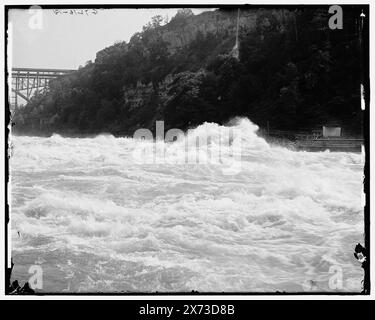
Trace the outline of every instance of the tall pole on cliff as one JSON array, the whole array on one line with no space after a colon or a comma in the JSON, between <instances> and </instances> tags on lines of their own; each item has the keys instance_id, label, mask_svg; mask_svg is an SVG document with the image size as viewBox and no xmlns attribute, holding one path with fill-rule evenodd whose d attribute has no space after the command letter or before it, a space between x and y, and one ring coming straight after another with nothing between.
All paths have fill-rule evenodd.
<instances>
[{"instance_id":1,"label":"tall pole on cliff","mask_svg":"<svg viewBox=\"0 0 375 320\"><path fill-rule=\"evenodd\" d=\"M233 48L231 53L232 57L233 57L238 60L239 58L239 17L240 9L238 8L237 20L236 29L236 39L235 44Z\"/></svg>"},{"instance_id":2,"label":"tall pole on cliff","mask_svg":"<svg viewBox=\"0 0 375 320\"><path fill-rule=\"evenodd\" d=\"M238 8L237 22L236 33L236 46L238 49L239 45L238 41L239 31L239 20L240 8Z\"/></svg>"}]
</instances>

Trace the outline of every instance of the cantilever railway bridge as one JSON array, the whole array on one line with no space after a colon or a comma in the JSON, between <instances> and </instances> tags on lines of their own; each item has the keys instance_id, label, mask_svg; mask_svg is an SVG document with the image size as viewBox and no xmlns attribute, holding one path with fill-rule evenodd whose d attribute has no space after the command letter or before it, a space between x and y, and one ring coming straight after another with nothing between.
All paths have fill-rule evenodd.
<instances>
[{"instance_id":1,"label":"cantilever railway bridge","mask_svg":"<svg viewBox=\"0 0 375 320\"><path fill-rule=\"evenodd\" d=\"M20 105L20 101L29 102L31 97L39 94L48 88L50 80L63 76L70 73L74 72L76 70L60 69L51 69L29 68L12 68L11 79L12 79L11 88L12 93L10 102L11 106L16 107Z\"/></svg>"}]
</instances>

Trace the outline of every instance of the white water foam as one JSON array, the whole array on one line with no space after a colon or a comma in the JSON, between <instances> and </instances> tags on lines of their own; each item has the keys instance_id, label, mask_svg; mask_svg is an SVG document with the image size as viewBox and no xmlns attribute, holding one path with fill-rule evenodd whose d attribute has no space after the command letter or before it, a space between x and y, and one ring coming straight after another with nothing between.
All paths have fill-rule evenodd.
<instances>
[{"instance_id":1,"label":"white water foam","mask_svg":"<svg viewBox=\"0 0 375 320\"><path fill-rule=\"evenodd\" d=\"M11 187L12 253L15 264L14 277L25 281L31 276L27 272L30 265L39 264L43 267L44 292L109 292L189 291L212 292L300 292L304 290L327 291L360 291L363 272L352 253L356 242L363 242L363 160L360 154L336 152L297 152L269 144L256 134L257 127L246 119L240 119L234 127L240 130L242 151L241 171L235 175L224 175L222 168L226 163L192 164L136 164L131 153L139 143L151 143L105 135L89 138L64 138L55 134L49 138L12 136L13 154L10 160ZM206 123L191 131L192 137L204 132L211 137L208 149L216 148L219 134L224 128L214 123ZM339 267L342 272L342 287L331 288L332 267ZM166 144L167 154L174 155L177 149L186 147L176 142Z\"/></svg>"}]
</instances>

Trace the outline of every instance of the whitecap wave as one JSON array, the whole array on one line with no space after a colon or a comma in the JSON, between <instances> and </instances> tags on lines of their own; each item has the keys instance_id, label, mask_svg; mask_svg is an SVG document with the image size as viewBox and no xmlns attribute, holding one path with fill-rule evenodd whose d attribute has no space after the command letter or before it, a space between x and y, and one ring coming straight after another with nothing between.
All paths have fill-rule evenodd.
<instances>
[{"instance_id":1,"label":"whitecap wave","mask_svg":"<svg viewBox=\"0 0 375 320\"><path fill-rule=\"evenodd\" d=\"M246 119L239 119L225 127L212 123L206 123L189 132L184 141L161 143L170 162L135 164L132 151L141 144L155 146L154 142L104 135L88 138L64 138L56 134L49 138L12 136L13 152L10 162L12 179L11 206L13 256L17 265L25 266L40 258L46 267L46 291L219 291L253 292L258 291L306 291L305 281L313 281L317 291L333 291L329 286L330 266L340 266L345 276L341 291L361 291L362 271L352 256L352 249L357 242L363 242L363 160L361 154L326 152L315 153L298 152L269 144L257 134L258 127ZM221 161L194 164L175 161L185 151L196 147L196 139L203 134L211 138L198 147L199 156L207 158L219 148L224 132L233 132L231 140L241 139L241 172L231 175L224 174L222 169L231 159L231 153L221 153ZM29 276L16 269L19 278Z\"/></svg>"}]
</instances>

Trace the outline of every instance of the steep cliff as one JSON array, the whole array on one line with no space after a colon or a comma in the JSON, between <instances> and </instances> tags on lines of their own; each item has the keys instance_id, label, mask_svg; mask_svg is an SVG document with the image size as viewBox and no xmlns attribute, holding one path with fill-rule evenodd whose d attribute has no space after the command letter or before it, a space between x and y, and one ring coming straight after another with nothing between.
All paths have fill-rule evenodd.
<instances>
[{"instance_id":1,"label":"steep cliff","mask_svg":"<svg viewBox=\"0 0 375 320\"><path fill-rule=\"evenodd\" d=\"M13 118L17 132L68 133L87 133L110 132L117 135L131 135L139 127L152 128L156 120L166 120L165 128L174 127L184 129L207 121L223 123L236 116L246 116L261 126L269 125L277 129L287 129L312 128L328 120L334 120L354 131L359 132L361 127L359 57L358 24L358 9L346 9L344 30L337 31L328 28L329 11L325 8L284 9L253 8L240 10L238 19L238 9L209 11L195 16L188 9L178 13L169 23L162 25L157 17L140 32L133 35L129 42L120 42L98 52L94 63L89 63L74 73L51 83L50 89L45 95L34 98L25 109L15 111ZM233 50L236 40L237 20L239 27L239 47L236 55Z\"/></svg>"},{"instance_id":2,"label":"steep cliff","mask_svg":"<svg viewBox=\"0 0 375 320\"><path fill-rule=\"evenodd\" d=\"M196 38L199 32L204 36L210 33L218 37L235 39L237 23L237 17L239 27L243 32L252 30L257 27L257 22L267 24L271 23L265 15L270 16L279 21L281 26L294 15L291 11L282 9L277 10L255 9L249 10L243 9L239 11L235 10L221 10L206 12L196 16L191 16L180 22L172 23L165 25L158 30L163 40L169 44L169 48L171 52L175 52L189 44Z\"/></svg>"},{"instance_id":3,"label":"steep cliff","mask_svg":"<svg viewBox=\"0 0 375 320\"><path fill-rule=\"evenodd\" d=\"M192 14L180 19L172 19L170 23L153 29L147 34L149 41L152 42L163 40L167 45L169 53L173 54L187 46L195 40L198 35L205 37L209 34L224 40L231 39L233 46L235 42L236 31L238 22L240 32L247 32L256 28L257 24L268 26L271 24L270 17L280 23L280 31L284 30L284 25L289 20L294 17L293 11L282 9L243 9L239 11L236 8L231 10L221 10L209 11L196 15ZM104 61L106 56L110 56L113 51L113 46L101 50L97 53L95 62L100 63ZM133 36L129 43L122 42L115 45L125 51L136 42L139 38L144 36L145 32Z\"/></svg>"}]
</instances>

